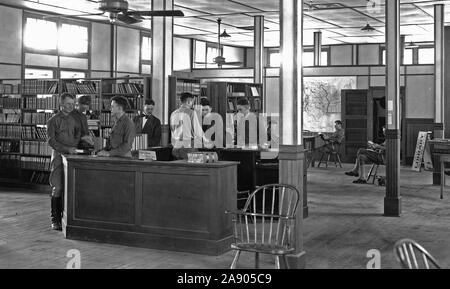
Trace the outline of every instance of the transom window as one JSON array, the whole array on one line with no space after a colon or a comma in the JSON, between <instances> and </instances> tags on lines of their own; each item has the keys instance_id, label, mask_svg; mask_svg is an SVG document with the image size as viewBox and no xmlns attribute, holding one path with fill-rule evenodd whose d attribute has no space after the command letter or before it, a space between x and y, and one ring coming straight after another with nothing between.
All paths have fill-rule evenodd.
<instances>
[{"instance_id":1,"label":"transom window","mask_svg":"<svg viewBox=\"0 0 450 289\"><path fill-rule=\"evenodd\" d=\"M56 50L57 48L58 37L57 30L57 22L48 21L34 18L27 18L24 36L24 42L25 46L32 49L41 50Z\"/></svg>"}]
</instances>

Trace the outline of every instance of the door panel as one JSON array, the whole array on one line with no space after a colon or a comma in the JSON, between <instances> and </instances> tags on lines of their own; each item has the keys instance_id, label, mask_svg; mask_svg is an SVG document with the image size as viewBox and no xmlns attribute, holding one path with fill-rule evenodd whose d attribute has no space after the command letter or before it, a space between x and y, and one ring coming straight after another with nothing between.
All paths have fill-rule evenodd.
<instances>
[{"instance_id":1,"label":"door panel","mask_svg":"<svg viewBox=\"0 0 450 289\"><path fill-rule=\"evenodd\" d=\"M372 115L371 110L371 102L369 99L369 90L342 90L341 94L342 96L342 118L345 130L345 140L343 146L343 158L345 162L355 162L356 154L359 148L367 146L367 142L371 131L369 127Z\"/></svg>"}]
</instances>

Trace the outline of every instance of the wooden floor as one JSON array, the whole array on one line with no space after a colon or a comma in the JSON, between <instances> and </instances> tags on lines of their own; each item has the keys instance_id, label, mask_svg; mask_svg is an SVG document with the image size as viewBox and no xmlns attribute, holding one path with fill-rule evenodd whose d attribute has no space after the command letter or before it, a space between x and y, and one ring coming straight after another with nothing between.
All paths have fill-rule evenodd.
<instances>
[{"instance_id":1,"label":"wooden floor","mask_svg":"<svg viewBox=\"0 0 450 289\"><path fill-rule=\"evenodd\" d=\"M365 268L369 260L366 256L368 250L377 249L381 251L381 268L400 268L392 252L393 245L398 239L411 238L416 240L431 252L440 262L443 267L450 268L450 189L447 187L446 200L439 200L439 187L430 186L431 176L430 172L415 173L406 168L402 169L401 187L403 198L403 216L399 218L387 218L382 216L383 210L384 187L369 185L353 185L351 177L344 176L345 169L319 169L313 168L308 175L310 216L304 223L305 250L307 255L307 268ZM27 190L10 188L0 188L0 268L65 268L69 259L66 255L69 250L76 249L81 252L81 268L136 268L219 269L228 267L233 257L233 252L217 257L190 254L66 240L61 233L49 230L49 196L41 193L35 193ZM242 253L238 268L253 268L253 255ZM273 268L273 260L269 257L264 257L262 268Z\"/></svg>"}]
</instances>

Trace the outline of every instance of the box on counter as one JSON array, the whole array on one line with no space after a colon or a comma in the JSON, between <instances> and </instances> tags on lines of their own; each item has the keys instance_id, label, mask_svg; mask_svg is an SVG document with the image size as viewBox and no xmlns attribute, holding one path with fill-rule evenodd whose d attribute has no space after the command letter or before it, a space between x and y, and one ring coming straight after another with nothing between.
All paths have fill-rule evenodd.
<instances>
[{"instance_id":1,"label":"box on counter","mask_svg":"<svg viewBox=\"0 0 450 289\"><path fill-rule=\"evenodd\" d=\"M191 163L214 163L218 162L218 157L217 153L213 152L197 152L195 153L188 153L188 162Z\"/></svg>"},{"instance_id":2,"label":"box on counter","mask_svg":"<svg viewBox=\"0 0 450 289\"><path fill-rule=\"evenodd\" d=\"M141 150L138 151L139 155L138 156L139 160L147 160L155 161L157 160L157 156L155 151Z\"/></svg>"}]
</instances>

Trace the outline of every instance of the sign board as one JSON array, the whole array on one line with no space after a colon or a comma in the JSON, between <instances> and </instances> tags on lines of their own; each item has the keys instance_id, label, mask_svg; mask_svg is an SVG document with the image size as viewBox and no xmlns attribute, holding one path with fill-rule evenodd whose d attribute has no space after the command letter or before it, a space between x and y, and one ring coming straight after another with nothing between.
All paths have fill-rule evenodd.
<instances>
[{"instance_id":1,"label":"sign board","mask_svg":"<svg viewBox=\"0 0 450 289\"><path fill-rule=\"evenodd\" d=\"M413 161L412 170L419 172L421 172L423 162L425 165L425 169L428 170L433 169L430 147L429 148L428 141L430 140L430 136L431 132L419 132L416 148L416 149Z\"/></svg>"}]
</instances>

